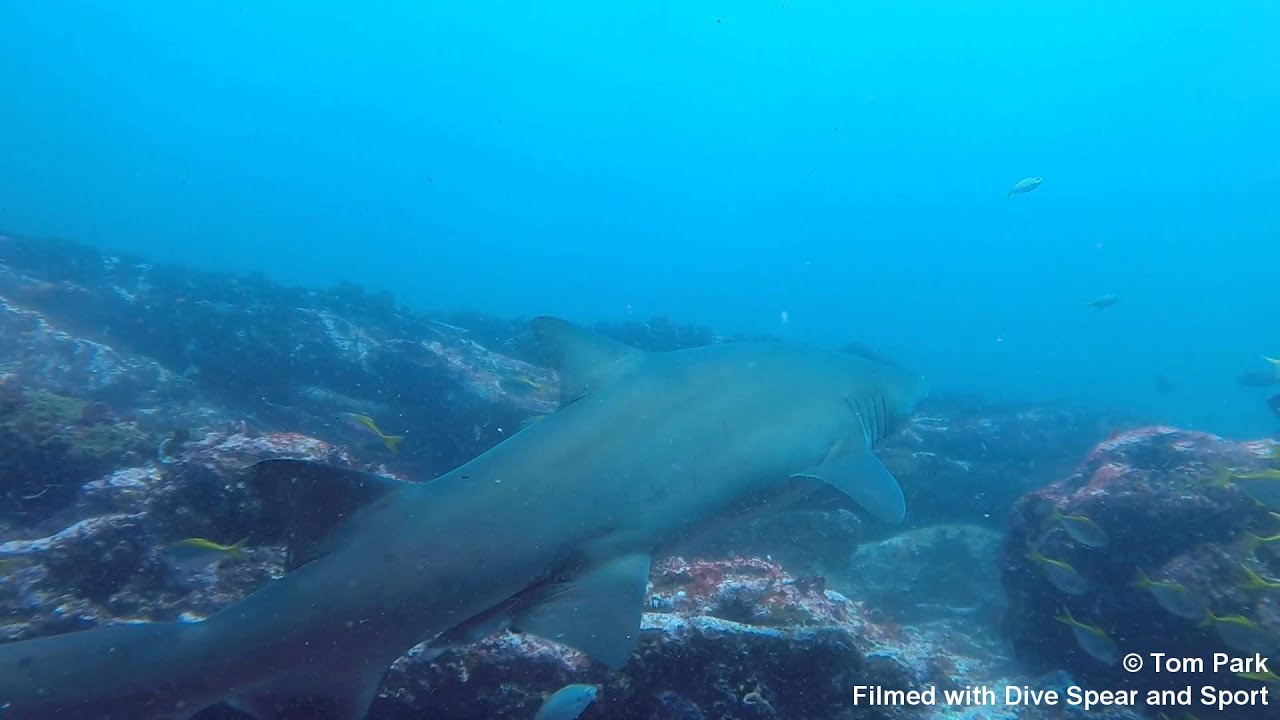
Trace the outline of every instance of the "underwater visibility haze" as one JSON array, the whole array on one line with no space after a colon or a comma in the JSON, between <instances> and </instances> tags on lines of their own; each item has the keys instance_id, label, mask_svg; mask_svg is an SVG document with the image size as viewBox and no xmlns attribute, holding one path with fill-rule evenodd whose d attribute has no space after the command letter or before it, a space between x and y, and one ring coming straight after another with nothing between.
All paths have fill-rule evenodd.
<instances>
[{"instance_id":1,"label":"underwater visibility haze","mask_svg":"<svg viewBox=\"0 0 1280 720\"><path fill-rule=\"evenodd\" d=\"M164 261L247 272L313 287L346 281L389 291L414 308L471 308L506 315L553 313L584 320L668 317L837 346L854 338L927 370L939 387L1013 400L1058 398L1236 435L1271 429L1271 412L1235 378L1269 352L1276 311L1262 300L1277 264L1279 166L1273 150L1280 112L1275 3L1245 0L1211 8L1196 2L1061 3L779 2L431 2L111 3L10 5L2 10L0 72L9 100L0 122L0 219L9 231L65 237ZM1046 179L1036 192L1006 200L1006 189L1029 175ZM1110 292L1122 301L1105 315L1083 311L1084 303Z\"/></svg>"},{"instance_id":2,"label":"underwater visibility haze","mask_svg":"<svg viewBox=\"0 0 1280 720\"><path fill-rule=\"evenodd\" d=\"M6 4L0 8L0 720L674 719L1058 720L1080 708L1009 702L1004 689L1133 691L1091 710L1112 720L1269 719L1280 636L1280 309L1268 296L1280 268L1280 11L1276 2L836 2L830 0L587 2L136 2ZM1196 696L1176 700L1188 677L1129 662L1151 656L1257 658L1195 676ZM914 706L885 693L933 688L970 692Z\"/></svg>"}]
</instances>

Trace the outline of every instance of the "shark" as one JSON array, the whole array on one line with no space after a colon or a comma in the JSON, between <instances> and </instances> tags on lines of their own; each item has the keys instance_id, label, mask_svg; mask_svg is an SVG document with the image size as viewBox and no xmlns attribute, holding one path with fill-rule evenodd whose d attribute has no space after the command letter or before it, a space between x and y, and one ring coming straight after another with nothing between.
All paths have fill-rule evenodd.
<instances>
[{"instance_id":1,"label":"shark","mask_svg":"<svg viewBox=\"0 0 1280 720\"><path fill-rule=\"evenodd\" d=\"M864 357L782 342L734 342L666 352L642 352L559 318L543 316L531 322L536 342L560 376L560 408L466 463L432 480L417 483L320 463L282 458L261 461L246 471L247 482L260 497L286 545L286 573L202 621L125 623L0 645L0 720L183 720L222 702L261 720L299 717L356 720L365 717L392 662L421 643L438 648L474 641L497 629L534 634L576 649L612 669L624 668L637 644L652 557L725 522L834 488L881 522L899 524L907 511L901 486L874 454L877 443L902 425L928 391L922 376Z\"/></svg>"}]
</instances>

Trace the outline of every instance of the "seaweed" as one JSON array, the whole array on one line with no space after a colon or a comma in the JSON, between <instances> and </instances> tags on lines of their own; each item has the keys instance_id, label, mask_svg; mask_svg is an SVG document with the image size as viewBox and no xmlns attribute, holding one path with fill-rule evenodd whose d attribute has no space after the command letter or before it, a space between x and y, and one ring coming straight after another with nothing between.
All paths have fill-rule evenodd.
<instances>
[{"instance_id":1,"label":"seaweed","mask_svg":"<svg viewBox=\"0 0 1280 720\"><path fill-rule=\"evenodd\" d=\"M6 383L0 386L0 515L26 517L46 515L63 508L72 501L81 485L111 470L148 446L147 436L130 423L122 422L102 404L47 391L16 388Z\"/></svg>"}]
</instances>

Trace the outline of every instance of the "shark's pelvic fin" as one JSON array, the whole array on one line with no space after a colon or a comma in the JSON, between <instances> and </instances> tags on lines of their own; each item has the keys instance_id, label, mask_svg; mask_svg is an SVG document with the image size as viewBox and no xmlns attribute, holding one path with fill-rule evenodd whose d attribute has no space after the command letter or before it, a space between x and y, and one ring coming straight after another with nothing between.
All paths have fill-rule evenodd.
<instances>
[{"instance_id":1,"label":"shark's pelvic fin","mask_svg":"<svg viewBox=\"0 0 1280 720\"><path fill-rule=\"evenodd\" d=\"M374 700L387 668L379 668L375 672L367 669L344 667L339 670L311 667L287 674L255 687L238 693L227 699L226 704L253 716L257 720L363 720Z\"/></svg>"},{"instance_id":2,"label":"shark's pelvic fin","mask_svg":"<svg viewBox=\"0 0 1280 720\"><path fill-rule=\"evenodd\" d=\"M526 591L442 633L425 644L424 651L431 659L450 649L478 643L493 634L507 630L511 627L514 615L518 614L519 609L527 606L529 597L534 595L537 591Z\"/></svg>"},{"instance_id":3,"label":"shark's pelvic fin","mask_svg":"<svg viewBox=\"0 0 1280 720\"><path fill-rule=\"evenodd\" d=\"M817 478L846 494L879 520L891 524L898 524L904 519L906 510L903 493L897 481L867 446L846 440L838 444L821 464L815 468L797 475Z\"/></svg>"},{"instance_id":4,"label":"shark's pelvic fin","mask_svg":"<svg viewBox=\"0 0 1280 720\"><path fill-rule=\"evenodd\" d=\"M548 588L546 597L542 602L519 613L512 624L515 630L534 634L572 647L589 655L612 669L619 669L627 663L638 640L645 593L647 589L651 559L649 553L633 553L613 558L566 582Z\"/></svg>"},{"instance_id":5,"label":"shark's pelvic fin","mask_svg":"<svg viewBox=\"0 0 1280 720\"><path fill-rule=\"evenodd\" d=\"M290 571L327 553L334 546L329 542L334 530L362 508L387 494L411 484L384 476L308 461L280 459L258 462L251 468L250 483L262 500L267 513L266 524L284 528L287 545L286 571Z\"/></svg>"},{"instance_id":6,"label":"shark's pelvic fin","mask_svg":"<svg viewBox=\"0 0 1280 720\"><path fill-rule=\"evenodd\" d=\"M532 327L540 350L547 360L558 370L560 382L561 406L567 405L608 382L630 364L628 360L640 357L643 353L639 350L558 318L542 316L532 320Z\"/></svg>"}]
</instances>

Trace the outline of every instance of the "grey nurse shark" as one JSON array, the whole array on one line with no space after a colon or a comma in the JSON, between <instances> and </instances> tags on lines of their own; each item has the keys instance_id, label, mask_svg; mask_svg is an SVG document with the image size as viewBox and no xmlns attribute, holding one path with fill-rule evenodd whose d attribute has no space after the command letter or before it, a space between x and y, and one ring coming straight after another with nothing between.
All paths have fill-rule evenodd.
<instances>
[{"instance_id":1,"label":"grey nurse shark","mask_svg":"<svg viewBox=\"0 0 1280 720\"><path fill-rule=\"evenodd\" d=\"M876 518L898 524L906 511L900 486L871 452L875 443L903 421L926 392L923 379L866 358L779 343L740 342L661 353L640 352L553 317L534 319L534 335L561 375L561 407L478 457L429 483L411 483L304 461L270 460L255 465L249 479L265 500L281 510L288 541L287 574L203 621L126 624L0 645L0 720L178 720L222 701L264 720L281 720L306 707L308 717L354 720L364 717L391 662L422 641L443 645L472 641L497 627L536 634L578 649L614 669L626 664L637 641L651 558L696 533L748 512L788 503L828 485L845 493Z\"/></svg>"}]
</instances>

